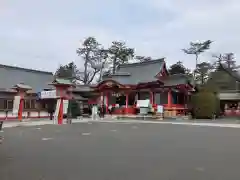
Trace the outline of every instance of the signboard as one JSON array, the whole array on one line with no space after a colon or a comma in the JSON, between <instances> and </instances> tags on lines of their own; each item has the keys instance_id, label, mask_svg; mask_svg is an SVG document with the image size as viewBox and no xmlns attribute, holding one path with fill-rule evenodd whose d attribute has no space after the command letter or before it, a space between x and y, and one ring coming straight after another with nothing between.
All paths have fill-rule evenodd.
<instances>
[{"instance_id":1,"label":"signboard","mask_svg":"<svg viewBox=\"0 0 240 180\"><path fill-rule=\"evenodd\" d=\"M145 107L145 108L149 107L150 103L150 100L148 99L144 100L137 100L137 107Z\"/></svg>"},{"instance_id":2,"label":"signboard","mask_svg":"<svg viewBox=\"0 0 240 180\"><path fill-rule=\"evenodd\" d=\"M158 105L157 108L157 113L163 113L163 106L162 105Z\"/></svg>"},{"instance_id":3,"label":"signboard","mask_svg":"<svg viewBox=\"0 0 240 180\"><path fill-rule=\"evenodd\" d=\"M54 116L54 124L57 124L58 120L59 111L60 107L61 100L59 99L58 98L55 111Z\"/></svg>"},{"instance_id":4,"label":"signboard","mask_svg":"<svg viewBox=\"0 0 240 180\"><path fill-rule=\"evenodd\" d=\"M67 114L69 102L68 100L63 100L63 114Z\"/></svg>"},{"instance_id":5,"label":"signboard","mask_svg":"<svg viewBox=\"0 0 240 180\"><path fill-rule=\"evenodd\" d=\"M13 108L12 113L14 114L18 114L19 108L21 97L19 96L15 96L14 99Z\"/></svg>"},{"instance_id":6,"label":"signboard","mask_svg":"<svg viewBox=\"0 0 240 180\"><path fill-rule=\"evenodd\" d=\"M41 91L40 94L40 99L50 99L55 98L53 99L57 98L56 94L56 90L53 90L49 91Z\"/></svg>"}]
</instances>

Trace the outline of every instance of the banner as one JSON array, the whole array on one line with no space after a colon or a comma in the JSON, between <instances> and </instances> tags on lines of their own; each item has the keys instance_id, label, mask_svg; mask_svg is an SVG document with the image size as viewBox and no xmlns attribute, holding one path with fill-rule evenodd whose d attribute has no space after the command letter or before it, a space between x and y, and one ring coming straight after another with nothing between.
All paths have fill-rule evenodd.
<instances>
[{"instance_id":1,"label":"banner","mask_svg":"<svg viewBox=\"0 0 240 180\"><path fill-rule=\"evenodd\" d=\"M162 105L158 105L157 108L157 113L163 113L163 106Z\"/></svg>"},{"instance_id":2,"label":"banner","mask_svg":"<svg viewBox=\"0 0 240 180\"><path fill-rule=\"evenodd\" d=\"M57 98L56 94L56 90L52 90L50 91L42 91L41 90L39 99L53 99Z\"/></svg>"},{"instance_id":3,"label":"banner","mask_svg":"<svg viewBox=\"0 0 240 180\"><path fill-rule=\"evenodd\" d=\"M69 102L69 100L63 100L63 114L67 114L68 110Z\"/></svg>"},{"instance_id":4,"label":"banner","mask_svg":"<svg viewBox=\"0 0 240 180\"><path fill-rule=\"evenodd\" d=\"M150 100L148 99L144 100L137 100L137 106L138 108L145 107L146 108L150 106Z\"/></svg>"},{"instance_id":5,"label":"banner","mask_svg":"<svg viewBox=\"0 0 240 180\"><path fill-rule=\"evenodd\" d=\"M61 99L58 99L57 102L55 111L54 116L54 124L57 124L58 123L58 119L59 111L60 107Z\"/></svg>"},{"instance_id":6,"label":"banner","mask_svg":"<svg viewBox=\"0 0 240 180\"><path fill-rule=\"evenodd\" d=\"M19 96L15 96L14 99L13 108L12 113L15 115L17 115L19 110L19 108L21 97Z\"/></svg>"}]
</instances>

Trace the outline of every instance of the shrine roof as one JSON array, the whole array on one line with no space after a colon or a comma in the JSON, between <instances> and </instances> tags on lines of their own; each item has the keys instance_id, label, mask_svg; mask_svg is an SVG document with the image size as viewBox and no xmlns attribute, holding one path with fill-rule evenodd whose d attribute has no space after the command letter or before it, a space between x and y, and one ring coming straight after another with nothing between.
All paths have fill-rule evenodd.
<instances>
[{"instance_id":1,"label":"shrine roof","mask_svg":"<svg viewBox=\"0 0 240 180\"><path fill-rule=\"evenodd\" d=\"M13 88L18 88L22 89L31 90L32 88L32 87L23 83L20 83L15 85L14 84Z\"/></svg>"},{"instance_id":2,"label":"shrine roof","mask_svg":"<svg viewBox=\"0 0 240 180\"><path fill-rule=\"evenodd\" d=\"M165 84L163 85L167 87L171 86L174 86L186 84L191 84L191 85L193 84L192 81L191 77L189 75L183 74L173 74L175 75L170 75L164 78L163 78L159 80Z\"/></svg>"},{"instance_id":3,"label":"shrine roof","mask_svg":"<svg viewBox=\"0 0 240 180\"><path fill-rule=\"evenodd\" d=\"M13 66L6 65L0 64L0 90L3 91L9 92L14 91L10 89L15 85L20 84L22 84L21 83L29 86L34 90L32 91L36 92L40 91L45 88L51 88L51 86L47 84L53 80L53 73L49 72L46 72L38 70L29 69Z\"/></svg>"},{"instance_id":4,"label":"shrine roof","mask_svg":"<svg viewBox=\"0 0 240 180\"><path fill-rule=\"evenodd\" d=\"M237 81L240 82L240 72L235 70L231 68L228 68L226 64L224 64L220 63L220 68L232 77Z\"/></svg>"},{"instance_id":5,"label":"shrine roof","mask_svg":"<svg viewBox=\"0 0 240 180\"><path fill-rule=\"evenodd\" d=\"M69 85L73 85L73 82L72 84L71 80L61 78L57 78L51 83L54 84L58 84Z\"/></svg>"},{"instance_id":6,"label":"shrine roof","mask_svg":"<svg viewBox=\"0 0 240 180\"><path fill-rule=\"evenodd\" d=\"M160 59L143 62L134 63L128 64L123 64L119 66L115 74L111 74L104 78L103 80L107 80L110 79L118 82L121 84L134 84L145 83L155 81L157 80L156 76L157 76L159 72L161 72L165 64L164 58Z\"/></svg>"},{"instance_id":7,"label":"shrine roof","mask_svg":"<svg viewBox=\"0 0 240 180\"><path fill-rule=\"evenodd\" d=\"M89 85L76 85L76 86L73 90L73 92L90 92L95 90ZM93 87L95 86L93 85L92 85Z\"/></svg>"},{"instance_id":8,"label":"shrine roof","mask_svg":"<svg viewBox=\"0 0 240 180\"><path fill-rule=\"evenodd\" d=\"M72 95L75 100L79 100L82 101L87 100L89 99L81 96L81 95L73 93L75 94Z\"/></svg>"}]
</instances>

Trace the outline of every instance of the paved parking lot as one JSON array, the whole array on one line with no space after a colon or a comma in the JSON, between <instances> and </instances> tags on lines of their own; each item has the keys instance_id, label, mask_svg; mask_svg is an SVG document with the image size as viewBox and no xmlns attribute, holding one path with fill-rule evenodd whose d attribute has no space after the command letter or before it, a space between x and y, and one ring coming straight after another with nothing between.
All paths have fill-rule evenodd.
<instances>
[{"instance_id":1,"label":"paved parking lot","mask_svg":"<svg viewBox=\"0 0 240 180\"><path fill-rule=\"evenodd\" d=\"M192 126L173 125L169 124L123 123L86 123L88 122L62 126L50 125L24 127L8 128L4 130L5 139L3 144L0 147L0 170L1 180L17 180L21 179L38 180L73 180L77 179L102 180L160 180L214 180L239 180L240 176L239 166L240 162L240 130L236 128Z\"/></svg>"}]
</instances>

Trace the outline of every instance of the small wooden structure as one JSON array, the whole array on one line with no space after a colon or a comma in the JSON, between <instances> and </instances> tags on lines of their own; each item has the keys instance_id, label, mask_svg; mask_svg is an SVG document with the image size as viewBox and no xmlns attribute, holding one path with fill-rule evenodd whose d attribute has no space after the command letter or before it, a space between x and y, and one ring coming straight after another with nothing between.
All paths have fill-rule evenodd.
<instances>
[{"instance_id":1,"label":"small wooden structure","mask_svg":"<svg viewBox=\"0 0 240 180\"><path fill-rule=\"evenodd\" d=\"M55 87L56 91L56 98L58 99L59 103L59 108L56 107L56 112L58 123L59 124L63 124L63 108L64 104L63 101L66 100L70 100L72 98L71 94L71 90L70 88L74 86L72 82L69 80L57 78L49 85L53 85Z\"/></svg>"},{"instance_id":2,"label":"small wooden structure","mask_svg":"<svg viewBox=\"0 0 240 180\"><path fill-rule=\"evenodd\" d=\"M22 120L23 117L22 117L24 106L24 99L26 95L26 92L32 89L32 87L30 87L30 86L23 83L19 83L21 84L16 84L12 89L16 90L16 96L19 96L20 98L20 100L18 110L18 116L17 116L19 121L23 121Z\"/></svg>"}]
</instances>

